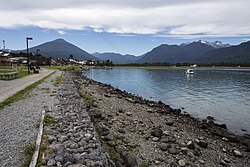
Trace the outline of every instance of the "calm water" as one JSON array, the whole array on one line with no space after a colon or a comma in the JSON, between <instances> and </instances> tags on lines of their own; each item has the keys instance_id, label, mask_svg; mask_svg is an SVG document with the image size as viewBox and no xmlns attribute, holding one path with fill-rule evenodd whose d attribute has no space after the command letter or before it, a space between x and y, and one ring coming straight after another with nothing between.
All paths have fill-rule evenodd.
<instances>
[{"instance_id":1,"label":"calm water","mask_svg":"<svg viewBox=\"0 0 250 167\"><path fill-rule=\"evenodd\" d=\"M247 132L242 132L241 129L246 129L248 134L250 131L250 69L227 69L199 68L194 70L194 75L190 76L185 74L185 69L159 69L155 70L151 69L114 69L110 70L100 69L92 69L85 74L90 78L101 82L110 84L115 87L139 95L148 99L159 101L160 100L168 104L174 108L182 108L193 116L195 117L204 118L210 115L216 118L216 121L220 123L226 123L229 129L234 132L241 134Z\"/></svg>"}]
</instances>

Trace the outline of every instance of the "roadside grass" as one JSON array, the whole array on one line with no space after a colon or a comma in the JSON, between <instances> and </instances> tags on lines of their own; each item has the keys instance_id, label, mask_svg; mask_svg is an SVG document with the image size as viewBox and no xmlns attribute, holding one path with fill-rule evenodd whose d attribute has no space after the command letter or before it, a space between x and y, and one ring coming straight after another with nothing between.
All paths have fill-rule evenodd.
<instances>
[{"instance_id":1,"label":"roadside grass","mask_svg":"<svg viewBox=\"0 0 250 167\"><path fill-rule=\"evenodd\" d=\"M71 70L76 69L74 70L79 70L82 68L79 66L74 66L64 65L62 66L42 66L42 68L53 70Z\"/></svg>"},{"instance_id":2,"label":"roadside grass","mask_svg":"<svg viewBox=\"0 0 250 167\"><path fill-rule=\"evenodd\" d=\"M84 99L87 104L87 108L89 108L95 105L95 101L91 95L92 94L87 91L81 91L80 94L80 96Z\"/></svg>"},{"instance_id":3,"label":"roadside grass","mask_svg":"<svg viewBox=\"0 0 250 167\"><path fill-rule=\"evenodd\" d=\"M8 105L14 102L22 99L27 95L28 95L28 93L38 85L51 76L54 72L49 75L34 83L28 86L24 89L18 92L12 96L6 99L2 102L0 102L0 109L4 108L4 106Z\"/></svg>"},{"instance_id":4,"label":"roadside grass","mask_svg":"<svg viewBox=\"0 0 250 167\"><path fill-rule=\"evenodd\" d=\"M64 77L65 76L61 75L57 77L55 82L54 85L56 87L57 87L63 82L64 78Z\"/></svg>"},{"instance_id":5,"label":"roadside grass","mask_svg":"<svg viewBox=\"0 0 250 167\"><path fill-rule=\"evenodd\" d=\"M58 123L59 122L58 119L55 118L49 115L50 114L45 114L44 121L44 125L47 126L53 125Z\"/></svg>"},{"instance_id":6,"label":"roadside grass","mask_svg":"<svg viewBox=\"0 0 250 167\"><path fill-rule=\"evenodd\" d=\"M11 66L1 66L0 69L11 69L13 67Z\"/></svg>"},{"instance_id":7,"label":"roadside grass","mask_svg":"<svg viewBox=\"0 0 250 167\"><path fill-rule=\"evenodd\" d=\"M147 160L142 161L139 165L139 167L149 167L150 166L150 162Z\"/></svg>"},{"instance_id":8,"label":"roadside grass","mask_svg":"<svg viewBox=\"0 0 250 167\"><path fill-rule=\"evenodd\" d=\"M25 160L23 164L22 163L22 167L29 167L30 163L32 159L33 154L35 150L35 144L33 143L28 145L27 145L24 150Z\"/></svg>"},{"instance_id":9,"label":"roadside grass","mask_svg":"<svg viewBox=\"0 0 250 167\"><path fill-rule=\"evenodd\" d=\"M0 73L8 73L13 72L13 70L1 69L0 68Z\"/></svg>"}]
</instances>

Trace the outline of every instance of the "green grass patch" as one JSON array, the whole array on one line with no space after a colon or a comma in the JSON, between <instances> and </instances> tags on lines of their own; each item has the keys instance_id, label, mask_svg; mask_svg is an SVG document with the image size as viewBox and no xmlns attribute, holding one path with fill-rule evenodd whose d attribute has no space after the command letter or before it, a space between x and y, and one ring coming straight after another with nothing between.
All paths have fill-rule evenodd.
<instances>
[{"instance_id":1,"label":"green grass patch","mask_svg":"<svg viewBox=\"0 0 250 167\"><path fill-rule=\"evenodd\" d=\"M37 162L36 167L40 167L44 164L42 164L42 159L43 155L47 149L47 147L45 145L41 144L40 146L38 158Z\"/></svg>"},{"instance_id":2,"label":"green grass patch","mask_svg":"<svg viewBox=\"0 0 250 167\"><path fill-rule=\"evenodd\" d=\"M54 85L56 87L57 87L63 82L64 78L64 77L65 76L61 75L57 77L55 82Z\"/></svg>"},{"instance_id":3,"label":"green grass patch","mask_svg":"<svg viewBox=\"0 0 250 167\"><path fill-rule=\"evenodd\" d=\"M35 144L33 143L34 144L29 144L29 145L25 147L24 151L25 159L24 164L23 162L22 167L29 167L29 165L32 159L33 154L35 150Z\"/></svg>"},{"instance_id":4,"label":"green grass patch","mask_svg":"<svg viewBox=\"0 0 250 167\"><path fill-rule=\"evenodd\" d=\"M51 73L51 74L34 83L28 86L24 89L18 92L12 96L8 98L2 102L0 102L0 109L1 109L5 106L10 104L15 101L17 101L23 99L27 94L28 96L28 93L38 85L44 81L46 79L50 77L53 73Z\"/></svg>"},{"instance_id":5,"label":"green grass patch","mask_svg":"<svg viewBox=\"0 0 250 167\"><path fill-rule=\"evenodd\" d=\"M53 117L48 114L45 114L44 120L44 124L47 126L53 125L58 123L59 122L58 119L57 119Z\"/></svg>"},{"instance_id":6,"label":"green grass patch","mask_svg":"<svg viewBox=\"0 0 250 167\"><path fill-rule=\"evenodd\" d=\"M87 104L87 107L90 107L95 105L95 100L92 98L91 93L90 93L87 91L82 91L81 93L80 91L80 96L84 99Z\"/></svg>"},{"instance_id":7,"label":"green grass patch","mask_svg":"<svg viewBox=\"0 0 250 167\"><path fill-rule=\"evenodd\" d=\"M142 161L139 165L139 167L149 167L150 166L150 162L147 160Z\"/></svg>"},{"instance_id":8,"label":"green grass patch","mask_svg":"<svg viewBox=\"0 0 250 167\"><path fill-rule=\"evenodd\" d=\"M80 70L82 68L79 66L74 66L64 65L62 66L42 66L42 68L53 70L74 70L72 69L76 70Z\"/></svg>"},{"instance_id":9,"label":"green grass patch","mask_svg":"<svg viewBox=\"0 0 250 167\"><path fill-rule=\"evenodd\" d=\"M2 66L1 65L0 70L3 69L12 69L12 66Z\"/></svg>"},{"instance_id":10,"label":"green grass patch","mask_svg":"<svg viewBox=\"0 0 250 167\"><path fill-rule=\"evenodd\" d=\"M2 70L1 68L0 73L0 74L13 72L13 70L8 70L6 69Z\"/></svg>"},{"instance_id":11,"label":"green grass patch","mask_svg":"<svg viewBox=\"0 0 250 167\"><path fill-rule=\"evenodd\" d=\"M18 73L17 78L21 78L29 75L28 72L29 71L22 71ZM29 74L34 74L32 72Z\"/></svg>"}]
</instances>

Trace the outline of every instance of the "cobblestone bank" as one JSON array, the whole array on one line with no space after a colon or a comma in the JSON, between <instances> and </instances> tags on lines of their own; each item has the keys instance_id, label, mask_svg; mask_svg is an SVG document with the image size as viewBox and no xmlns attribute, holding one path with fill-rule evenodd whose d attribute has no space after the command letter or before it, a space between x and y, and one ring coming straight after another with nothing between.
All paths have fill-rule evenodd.
<instances>
[{"instance_id":1,"label":"cobblestone bank","mask_svg":"<svg viewBox=\"0 0 250 167\"><path fill-rule=\"evenodd\" d=\"M47 123L45 129L44 143L42 144L47 144L47 148L44 154L43 165L46 166L51 166L88 167L106 167L110 166L111 162L109 160L108 156L102 148L100 143L98 139L98 136L87 112L86 111L86 107L84 102L80 96L76 86L70 73L66 72L64 76L64 82L58 90L57 94L60 101L56 107L54 111L46 113L51 116L46 115Z\"/></svg>"}]
</instances>

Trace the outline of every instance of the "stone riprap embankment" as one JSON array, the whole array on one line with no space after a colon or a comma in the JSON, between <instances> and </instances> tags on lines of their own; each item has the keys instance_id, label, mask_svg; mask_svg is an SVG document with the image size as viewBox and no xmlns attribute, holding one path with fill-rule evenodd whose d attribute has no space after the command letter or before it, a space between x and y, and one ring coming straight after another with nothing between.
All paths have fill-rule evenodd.
<instances>
[{"instance_id":1,"label":"stone riprap embankment","mask_svg":"<svg viewBox=\"0 0 250 167\"><path fill-rule=\"evenodd\" d=\"M56 77L62 73L58 71L30 92L24 99L14 102L0 110L0 167L18 167L22 165L24 161L25 157L23 152L26 146L36 141L38 130L36 126L40 122L42 111L46 108L52 108L57 101L56 94L52 93L55 88L53 84ZM15 80L11 81L14 83ZM27 82L26 86L29 84Z\"/></svg>"},{"instance_id":2,"label":"stone riprap embankment","mask_svg":"<svg viewBox=\"0 0 250 167\"><path fill-rule=\"evenodd\" d=\"M80 72L74 82L78 83L79 89L84 95L86 102L88 102L88 111L98 131L103 146L115 163L115 166L120 167L148 166L153 167L178 167L182 166L193 167L200 167L204 166L209 167L221 166L244 167L250 166L250 159L249 148L250 138L248 134L243 137L232 134L225 129L226 125L217 125L212 121L210 117L206 120L200 121L191 117L188 113L184 113L179 109L173 109L161 102L155 102L146 100L142 98L114 88L109 85L102 84L81 76Z\"/></svg>"},{"instance_id":3,"label":"stone riprap embankment","mask_svg":"<svg viewBox=\"0 0 250 167\"><path fill-rule=\"evenodd\" d=\"M90 117L86 111L86 106L84 102L80 96L77 88L70 73L66 72L64 76L64 81L61 85L58 91L58 97L60 102L53 111L47 113L57 122L53 124L45 124L45 133L43 143L47 148L44 154L43 165L47 166L90 167L106 167L110 166L111 162L109 162L108 156L102 148L93 124L91 121Z\"/></svg>"}]
</instances>

